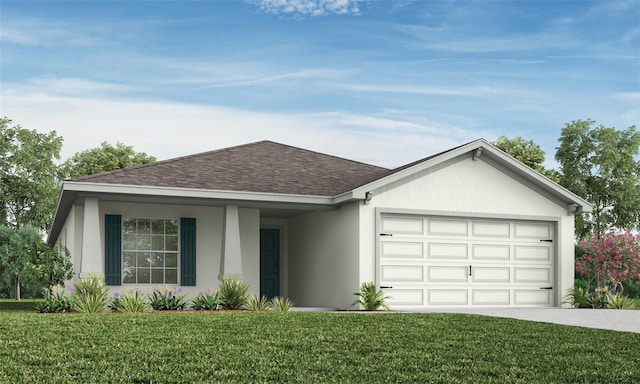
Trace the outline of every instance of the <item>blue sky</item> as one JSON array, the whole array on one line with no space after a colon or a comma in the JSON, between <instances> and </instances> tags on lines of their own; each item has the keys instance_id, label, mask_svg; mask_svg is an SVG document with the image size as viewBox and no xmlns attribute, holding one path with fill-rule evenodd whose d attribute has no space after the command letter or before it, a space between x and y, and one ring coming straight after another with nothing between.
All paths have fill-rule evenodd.
<instances>
[{"instance_id":1,"label":"blue sky","mask_svg":"<svg viewBox=\"0 0 640 384\"><path fill-rule=\"evenodd\" d=\"M602 124L622 129L640 123L640 1L535 0L449 1L262 0L234 1L4 1L0 1L0 114L29 129L45 132L56 130L64 139L63 159L81 150L98 146L101 141L121 142L163 159L254 141L267 139L388 167L398 166L481 137L492 141L501 135L525 137L543 146L551 166L560 131L571 120L591 118Z\"/></svg>"}]
</instances>

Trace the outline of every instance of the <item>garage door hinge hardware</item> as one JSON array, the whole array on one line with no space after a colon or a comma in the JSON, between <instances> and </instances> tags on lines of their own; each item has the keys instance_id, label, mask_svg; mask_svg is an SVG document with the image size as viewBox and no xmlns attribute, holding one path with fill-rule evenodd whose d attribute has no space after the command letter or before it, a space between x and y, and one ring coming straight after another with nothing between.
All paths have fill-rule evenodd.
<instances>
[{"instance_id":1,"label":"garage door hinge hardware","mask_svg":"<svg viewBox=\"0 0 640 384\"><path fill-rule=\"evenodd\" d=\"M539 240L542 242L550 242L550 243L554 241L551 239L545 239L543 240Z\"/></svg>"},{"instance_id":2,"label":"garage door hinge hardware","mask_svg":"<svg viewBox=\"0 0 640 384\"><path fill-rule=\"evenodd\" d=\"M383 233L381 233L380 236L393 236L393 234Z\"/></svg>"},{"instance_id":3,"label":"garage door hinge hardware","mask_svg":"<svg viewBox=\"0 0 640 384\"><path fill-rule=\"evenodd\" d=\"M554 288L552 287L540 287L541 290L551 290Z\"/></svg>"}]
</instances>

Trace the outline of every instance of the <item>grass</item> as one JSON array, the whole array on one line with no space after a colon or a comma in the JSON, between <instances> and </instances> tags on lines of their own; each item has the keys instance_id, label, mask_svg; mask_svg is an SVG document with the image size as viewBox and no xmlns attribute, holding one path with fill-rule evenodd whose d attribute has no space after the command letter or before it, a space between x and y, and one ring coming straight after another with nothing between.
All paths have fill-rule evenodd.
<instances>
[{"instance_id":1,"label":"grass","mask_svg":"<svg viewBox=\"0 0 640 384\"><path fill-rule=\"evenodd\" d=\"M640 334L610 331L460 314L342 313L206 313L190 311L179 313L113 314L47 314L12 312L0 313L0 383L209 383L214 382L379 383L402 382L431 383L637 383L640 373Z\"/></svg>"},{"instance_id":2,"label":"grass","mask_svg":"<svg viewBox=\"0 0 640 384\"><path fill-rule=\"evenodd\" d=\"M19 301L12 299L0 299L0 311L34 311L36 304L36 299L23 299Z\"/></svg>"}]
</instances>

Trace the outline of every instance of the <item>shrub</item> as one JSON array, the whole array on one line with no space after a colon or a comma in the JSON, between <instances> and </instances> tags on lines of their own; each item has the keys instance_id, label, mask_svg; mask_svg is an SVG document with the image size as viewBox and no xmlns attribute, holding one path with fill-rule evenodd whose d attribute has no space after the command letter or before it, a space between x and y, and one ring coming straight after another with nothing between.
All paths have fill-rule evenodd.
<instances>
[{"instance_id":1,"label":"shrub","mask_svg":"<svg viewBox=\"0 0 640 384\"><path fill-rule=\"evenodd\" d=\"M53 287L44 289L42 293L43 295L43 299L36 302L36 310L41 313L60 313L69 312L74 310L75 299L72 293L72 287L68 287L68 293L62 286L58 285Z\"/></svg>"},{"instance_id":2,"label":"shrub","mask_svg":"<svg viewBox=\"0 0 640 384\"><path fill-rule=\"evenodd\" d=\"M631 298L640 298L640 280L639 280L628 279L623 282L624 292L625 295Z\"/></svg>"},{"instance_id":3,"label":"shrub","mask_svg":"<svg viewBox=\"0 0 640 384\"><path fill-rule=\"evenodd\" d=\"M274 297L271 301L271 307L274 312L282 313L291 311L294 305L293 301L287 298L279 297Z\"/></svg>"},{"instance_id":4,"label":"shrub","mask_svg":"<svg viewBox=\"0 0 640 384\"><path fill-rule=\"evenodd\" d=\"M220 302L220 309L235 310L243 309L247 304L247 294L249 286L240 279L233 277L222 278L219 288Z\"/></svg>"},{"instance_id":5,"label":"shrub","mask_svg":"<svg viewBox=\"0 0 640 384\"><path fill-rule=\"evenodd\" d=\"M563 300L563 304L568 304L575 308L587 308L591 307L591 295L586 289L576 283L568 292L565 296Z\"/></svg>"},{"instance_id":6,"label":"shrub","mask_svg":"<svg viewBox=\"0 0 640 384\"><path fill-rule=\"evenodd\" d=\"M219 306L219 292L214 290L210 289L205 292L200 292L198 296L193 299L191 303L191 308L195 310L217 310Z\"/></svg>"},{"instance_id":7,"label":"shrub","mask_svg":"<svg viewBox=\"0 0 640 384\"><path fill-rule=\"evenodd\" d=\"M103 277L96 275L86 275L88 276L81 277L79 281L74 284L75 296L75 308L78 312L93 313L106 312L109 308L108 288L106 288Z\"/></svg>"},{"instance_id":8,"label":"shrub","mask_svg":"<svg viewBox=\"0 0 640 384\"><path fill-rule=\"evenodd\" d=\"M247 303L245 308L252 311L265 311L271 309L271 304L267 297L263 295L264 296L258 296L254 294L250 294L247 299Z\"/></svg>"},{"instance_id":9,"label":"shrub","mask_svg":"<svg viewBox=\"0 0 640 384\"><path fill-rule=\"evenodd\" d=\"M137 289L126 289L120 294L115 294L109 306L112 310L121 312L134 313L146 312L150 308L146 301L143 293Z\"/></svg>"},{"instance_id":10,"label":"shrub","mask_svg":"<svg viewBox=\"0 0 640 384\"><path fill-rule=\"evenodd\" d=\"M353 302L352 306L359 304L363 306L365 310L372 311L377 310L381 308L387 310L389 309L388 305L384 301L390 297L384 296L384 292L381 290L377 290L375 284L372 282L363 282L360 288L359 292L353 293L360 298Z\"/></svg>"},{"instance_id":11,"label":"shrub","mask_svg":"<svg viewBox=\"0 0 640 384\"><path fill-rule=\"evenodd\" d=\"M179 291L175 287L161 286L154 289L152 293L149 297L149 304L153 310L184 310L187 305L185 298L186 294L178 295Z\"/></svg>"},{"instance_id":12,"label":"shrub","mask_svg":"<svg viewBox=\"0 0 640 384\"><path fill-rule=\"evenodd\" d=\"M619 294L607 293L606 297L607 301L607 308L614 309L640 309L639 303L637 299L633 299Z\"/></svg>"}]
</instances>

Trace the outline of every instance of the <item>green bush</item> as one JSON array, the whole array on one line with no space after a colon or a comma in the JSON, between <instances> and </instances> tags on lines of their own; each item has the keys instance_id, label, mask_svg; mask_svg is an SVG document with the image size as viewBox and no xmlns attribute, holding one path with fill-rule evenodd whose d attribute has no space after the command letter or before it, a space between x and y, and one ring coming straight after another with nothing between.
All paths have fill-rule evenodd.
<instances>
[{"instance_id":1,"label":"green bush","mask_svg":"<svg viewBox=\"0 0 640 384\"><path fill-rule=\"evenodd\" d=\"M137 289L126 289L120 294L115 294L110 303L109 306L111 310L116 311L130 313L139 313L148 311L150 307L145 299L144 294Z\"/></svg>"},{"instance_id":2,"label":"green bush","mask_svg":"<svg viewBox=\"0 0 640 384\"><path fill-rule=\"evenodd\" d=\"M570 288L563 300L563 304L568 304L575 308L588 308L592 307L591 300L591 294L583 287L577 284Z\"/></svg>"},{"instance_id":3,"label":"green bush","mask_svg":"<svg viewBox=\"0 0 640 384\"><path fill-rule=\"evenodd\" d=\"M105 285L104 279L102 276L94 275L87 275L79 279L79 281L74 284L75 308L78 312L87 313L95 313L106 312L109 308L108 288Z\"/></svg>"},{"instance_id":4,"label":"green bush","mask_svg":"<svg viewBox=\"0 0 640 384\"><path fill-rule=\"evenodd\" d=\"M249 286L240 279L233 277L222 278L218 291L220 296L220 308L228 310L239 310L246 307L248 299L247 294Z\"/></svg>"},{"instance_id":5,"label":"green bush","mask_svg":"<svg viewBox=\"0 0 640 384\"><path fill-rule=\"evenodd\" d=\"M263 295L264 296L258 296L254 294L248 295L246 309L253 311L265 311L271 309L271 304L267 297Z\"/></svg>"},{"instance_id":6,"label":"green bush","mask_svg":"<svg viewBox=\"0 0 640 384\"><path fill-rule=\"evenodd\" d=\"M149 298L149 304L153 310L184 310L188 304L185 300L186 294L179 295L179 290L175 287L163 286L155 288Z\"/></svg>"},{"instance_id":7,"label":"green bush","mask_svg":"<svg viewBox=\"0 0 640 384\"><path fill-rule=\"evenodd\" d=\"M623 282L623 287L624 291L623 291L625 295L631 298L640 298L640 280L636 280L628 279Z\"/></svg>"},{"instance_id":8,"label":"green bush","mask_svg":"<svg viewBox=\"0 0 640 384\"><path fill-rule=\"evenodd\" d=\"M630 297L624 296L619 294L607 293L607 308L614 309L640 309L640 303L638 299L628 298Z\"/></svg>"},{"instance_id":9,"label":"green bush","mask_svg":"<svg viewBox=\"0 0 640 384\"><path fill-rule=\"evenodd\" d=\"M36 302L35 309L41 313L59 313L70 312L74 310L75 302L75 298L71 293L66 291L62 286L59 285L43 290L43 299Z\"/></svg>"},{"instance_id":10,"label":"green bush","mask_svg":"<svg viewBox=\"0 0 640 384\"><path fill-rule=\"evenodd\" d=\"M191 300L191 308L195 310L217 310L219 306L220 297L218 291L210 289L204 292L200 292L198 296Z\"/></svg>"},{"instance_id":11,"label":"green bush","mask_svg":"<svg viewBox=\"0 0 640 384\"><path fill-rule=\"evenodd\" d=\"M369 311L373 311L377 310L381 308L387 310L389 309L388 305L384 302L390 297L384 296L384 292L381 290L377 290L375 284L372 282L363 282L360 288L359 292L353 293L360 298L353 302L352 306L359 304L363 306L365 310Z\"/></svg>"},{"instance_id":12,"label":"green bush","mask_svg":"<svg viewBox=\"0 0 640 384\"><path fill-rule=\"evenodd\" d=\"M294 305L293 301L287 298L279 297L274 297L271 301L271 307L274 312L282 313L291 311Z\"/></svg>"}]
</instances>

